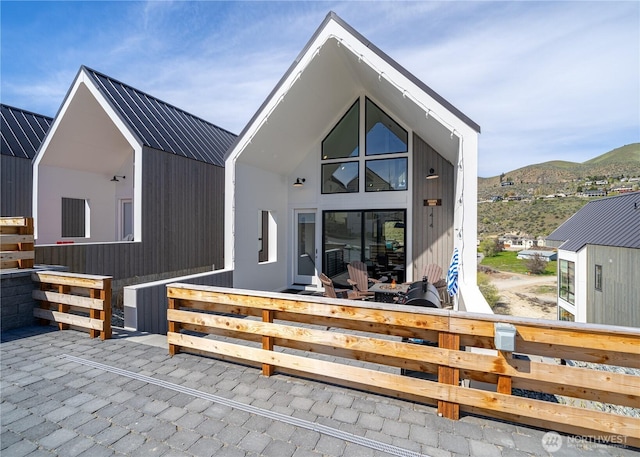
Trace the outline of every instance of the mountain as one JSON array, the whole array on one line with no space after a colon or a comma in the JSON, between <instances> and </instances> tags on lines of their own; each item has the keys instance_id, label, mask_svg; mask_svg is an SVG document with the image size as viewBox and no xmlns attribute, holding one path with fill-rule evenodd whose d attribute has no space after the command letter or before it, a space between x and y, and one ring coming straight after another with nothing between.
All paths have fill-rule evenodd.
<instances>
[{"instance_id":1,"label":"mountain","mask_svg":"<svg viewBox=\"0 0 640 457\"><path fill-rule=\"evenodd\" d=\"M550 161L523 167L504 174L501 181L511 181L515 185L508 188L500 187L501 177L478 178L478 192L480 200L487 198L494 194L502 195L508 190L525 196L532 189L537 190L542 188L543 193L574 193L578 182L597 177L640 177L640 143L633 143L612 150L582 163L563 161Z\"/></svg>"},{"instance_id":2,"label":"mountain","mask_svg":"<svg viewBox=\"0 0 640 457\"><path fill-rule=\"evenodd\" d=\"M609 190L613 188L634 185L637 189L638 182L631 183L620 181L621 177L640 177L640 143L634 143L613 150L582 163L563 161L551 161L519 168L503 175L489 178L478 178L478 234L479 238L513 232L525 233L535 237L547 235L570 217L591 199L573 195L579 191L594 188ZM495 197L520 196L523 200L490 202ZM563 198L537 199L552 194L563 194L571 197ZM609 184L595 186L585 181L607 180ZM513 182L513 185L501 186L501 182Z\"/></svg>"}]
</instances>

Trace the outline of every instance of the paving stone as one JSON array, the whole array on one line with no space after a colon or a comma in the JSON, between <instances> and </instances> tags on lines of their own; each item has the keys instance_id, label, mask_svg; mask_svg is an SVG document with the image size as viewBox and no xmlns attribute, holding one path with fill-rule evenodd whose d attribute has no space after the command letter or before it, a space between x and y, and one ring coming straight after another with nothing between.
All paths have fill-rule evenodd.
<instances>
[{"instance_id":1,"label":"paving stone","mask_svg":"<svg viewBox=\"0 0 640 457\"><path fill-rule=\"evenodd\" d=\"M22 437L18 435L18 434L8 430L3 430L0 436L0 450L2 450L22 440Z\"/></svg>"},{"instance_id":2,"label":"paving stone","mask_svg":"<svg viewBox=\"0 0 640 457\"><path fill-rule=\"evenodd\" d=\"M120 452L124 454L133 456L140 455L137 451L140 446L142 446L146 439L142 435L135 433L129 433L111 445L111 446L116 452Z\"/></svg>"},{"instance_id":3,"label":"paving stone","mask_svg":"<svg viewBox=\"0 0 640 457\"><path fill-rule=\"evenodd\" d=\"M152 416L147 415L143 415L133 423L129 424L129 428L134 431L140 433L149 431L156 427L160 424L159 420Z\"/></svg>"},{"instance_id":4,"label":"paving stone","mask_svg":"<svg viewBox=\"0 0 640 457\"><path fill-rule=\"evenodd\" d=\"M251 431L239 442L238 447L245 450L249 452L253 452L258 454L262 453L265 448L273 441L271 437L263 433L258 432L254 431Z\"/></svg>"},{"instance_id":5,"label":"paving stone","mask_svg":"<svg viewBox=\"0 0 640 457\"><path fill-rule=\"evenodd\" d=\"M150 440L142 444L136 451L137 455L147 457L158 457L166 455L170 451L170 447L163 443L154 440ZM207 454L199 454L198 452L198 456Z\"/></svg>"},{"instance_id":6,"label":"paving stone","mask_svg":"<svg viewBox=\"0 0 640 457\"><path fill-rule=\"evenodd\" d=\"M110 446L131 432L127 429L118 425L112 424L112 425L98 434L94 437L95 441L106 446Z\"/></svg>"},{"instance_id":7,"label":"paving stone","mask_svg":"<svg viewBox=\"0 0 640 457\"><path fill-rule=\"evenodd\" d=\"M496 446L492 444L479 441L472 438L469 442L470 455L474 456L493 457L501 457L502 453L500 449Z\"/></svg>"},{"instance_id":8,"label":"paving stone","mask_svg":"<svg viewBox=\"0 0 640 457\"><path fill-rule=\"evenodd\" d=\"M80 406L81 410L89 413L93 413L106 406L110 404L108 400L100 398L96 398Z\"/></svg>"},{"instance_id":9,"label":"paving stone","mask_svg":"<svg viewBox=\"0 0 640 457\"><path fill-rule=\"evenodd\" d=\"M121 404L115 403L110 403L110 404L102 408L94 413L100 417L110 419L119 414L123 412L127 408Z\"/></svg>"},{"instance_id":10,"label":"paving stone","mask_svg":"<svg viewBox=\"0 0 640 457\"><path fill-rule=\"evenodd\" d=\"M7 456L16 457L22 457L27 455L36 450L39 447L31 441L21 440L9 446L3 450L3 454Z\"/></svg>"},{"instance_id":11,"label":"paving stone","mask_svg":"<svg viewBox=\"0 0 640 457\"><path fill-rule=\"evenodd\" d=\"M62 406L62 407L54 410L44 415L44 418L53 422L58 422L78 412L78 410L76 407L66 406Z\"/></svg>"},{"instance_id":12,"label":"paving stone","mask_svg":"<svg viewBox=\"0 0 640 457\"><path fill-rule=\"evenodd\" d=\"M366 414L360 413L357 423L361 426L367 429L371 430L378 431L382 430L382 427L384 423L384 418L373 414Z\"/></svg>"},{"instance_id":13,"label":"paving stone","mask_svg":"<svg viewBox=\"0 0 640 457\"><path fill-rule=\"evenodd\" d=\"M67 428L74 429L89 421L94 419L96 417L91 414L79 411L61 420L57 423L62 426Z\"/></svg>"},{"instance_id":14,"label":"paving stone","mask_svg":"<svg viewBox=\"0 0 640 457\"><path fill-rule=\"evenodd\" d=\"M289 441L293 444L299 447L310 450L314 449L321 436L320 433L315 431L296 427L296 428L291 436Z\"/></svg>"},{"instance_id":15,"label":"paving stone","mask_svg":"<svg viewBox=\"0 0 640 457\"><path fill-rule=\"evenodd\" d=\"M388 434L393 437L404 438L408 438L410 431L410 424L403 423L392 420L385 420L382 428L382 432Z\"/></svg>"},{"instance_id":16,"label":"paving stone","mask_svg":"<svg viewBox=\"0 0 640 457\"><path fill-rule=\"evenodd\" d=\"M47 449L55 449L59 447L77 436L77 433L71 430L62 428L64 429L59 429L44 437L39 440L40 445Z\"/></svg>"},{"instance_id":17,"label":"paving stone","mask_svg":"<svg viewBox=\"0 0 640 457\"><path fill-rule=\"evenodd\" d=\"M319 416L328 417L332 417L336 407L323 401L316 401L310 410L310 412Z\"/></svg>"},{"instance_id":18,"label":"paving stone","mask_svg":"<svg viewBox=\"0 0 640 457\"><path fill-rule=\"evenodd\" d=\"M470 424L465 422L458 421L454 421L453 426L454 430L454 434L481 441L483 438L483 432L482 428L474 424Z\"/></svg>"},{"instance_id":19,"label":"paving stone","mask_svg":"<svg viewBox=\"0 0 640 457\"><path fill-rule=\"evenodd\" d=\"M175 424L182 428L190 429L193 430L205 420L205 416L201 414L197 413L187 413L174 422Z\"/></svg>"},{"instance_id":20,"label":"paving stone","mask_svg":"<svg viewBox=\"0 0 640 457\"><path fill-rule=\"evenodd\" d=\"M283 422L277 421L273 421L266 431L266 434L274 440L289 441L289 439L295 430L294 426Z\"/></svg>"},{"instance_id":21,"label":"paving stone","mask_svg":"<svg viewBox=\"0 0 640 457\"><path fill-rule=\"evenodd\" d=\"M82 425L76 429L80 434L88 436L92 436L96 435L105 429L111 426L110 422L104 419L96 418Z\"/></svg>"},{"instance_id":22,"label":"paving stone","mask_svg":"<svg viewBox=\"0 0 640 457\"><path fill-rule=\"evenodd\" d=\"M25 409L21 408L17 408L8 411L2 410L0 415L0 419L3 426L6 426L12 423L25 417L29 416L30 412Z\"/></svg>"},{"instance_id":23,"label":"paving stone","mask_svg":"<svg viewBox=\"0 0 640 457\"><path fill-rule=\"evenodd\" d=\"M515 441L514 443L513 435L504 431L495 429L491 427L487 427L483 429L483 441L492 444L503 447L511 448L515 448Z\"/></svg>"},{"instance_id":24,"label":"paving stone","mask_svg":"<svg viewBox=\"0 0 640 457\"><path fill-rule=\"evenodd\" d=\"M316 451L328 456L335 456L337 457L342 456L346 445L345 441L337 438L325 435L321 435L321 436L316 445L315 449Z\"/></svg>"},{"instance_id":25,"label":"paving stone","mask_svg":"<svg viewBox=\"0 0 640 457\"><path fill-rule=\"evenodd\" d=\"M453 454L449 451L441 449L437 447L425 446L423 445L421 449L421 453L424 455L431 457L453 457ZM477 457L481 457L483 456L479 456Z\"/></svg>"},{"instance_id":26,"label":"paving stone","mask_svg":"<svg viewBox=\"0 0 640 457\"><path fill-rule=\"evenodd\" d=\"M11 423L9 427L11 430L17 433L20 433L43 422L46 419L36 415L30 414L26 416Z\"/></svg>"},{"instance_id":27,"label":"paving stone","mask_svg":"<svg viewBox=\"0 0 640 457\"><path fill-rule=\"evenodd\" d=\"M205 437L216 437L218 433L228 425L226 423L220 420L214 419L205 419L202 423L198 425L194 431L195 431Z\"/></svg>"},{"instance_id":28,"label":"paving stone","mask_svg":"<svg viewBox=\"0 0 640 457\"><path fill-rule=\"evenodd\" d=\"M410 439L418 443L432 447L437 447L439 439L439 434L438 430L430 430L424 427L419 426L411 424L410 427L409 439Z\"/></svg>"},{"instance_id":29,"label":"paving stone","mask_svg":"<svg viewBox=\"0 0 640 457\"><path fill-rule=\"evenodd\" d=\"M463 455L469 455L469 443L466 438L445 432L440 432L439 437L439 448Z\"/></svg>"},{"instance_id":30,"label":"paving stone","mask_svg":"<svg viewBox=\"0 0 640 457\"><path fill-rule=\"evenodd\" d=\"M542 455L546 452L543 446L542 437L538 436L530 436L518 434L513 434L512 437L514 441L516 449L531 453L538 455Z\"/></svg>"},{"instance_id":31,"label":"paving stone","mask_svg":"<svg viewBox=\"0 0 640 457\"><path fill-rule=\"evenodd\" d=\"M203 437L199 434L190 430L179 430L171 436L167 441L167 444L170 446L178 449L184 451L191 447L197 441Z\"/></svg>"},{"instance_id":32,"label":"paving stone","mask_svg":"<svg viewBox=\"0 0 640 457\"><path fill-rule=\"evenodd\" d=\"M45 421L22 432L21 435L28 440L35 442L39 442L42 438L50 435L61 427L57 424L49 421Z\"/></svg>"},{"instance_id":33,"label":"paving stone","mask_svg":"<svg viewBox=\"0 0 640 457\"><path fill-rule=\"evenodd\" d=\"M77 436L65 443L56 450L56 453L61 456L70 457L75 457L94 446L95 442L91 439L87 437Z\"/></svg>"},{"instance_id":34,"label":"paving stone","mask_svg":"<svg viewBox=\"0 0 640 457\"><path fill-rule=\"evenodd\" d=\"M232 409L230 413L223 419L231 425L241 426L251 417L250 413L240 410Z\"/></svg>"},{"instance_id":35,"label":"paving stone","mask_svg":"<svg viewBox=\"0 0 640 457\"><path fill-rule=\"evenodd\" d=\"M303 397L295 397L291 402L289 405L292 408L307 411L309 411L314 404L315 402L311 399Z\"/></svg>"},{"instance_id":36,"label":"paving stone","mask_svg":"<svg viewBox=\"0 0 640 457\"><path fill-rule=\"evenodd\" d=\"M296 449L296 448L293 444L281 441L272 441L264 450L261 455L268 457L292 457Z\"/></svg>"},{"instance_id":37,"label":"paving stone","mask_svg":"<svg viewBox=\"0 0 640 457\"><path fill-rule=\"evenodd\" d=\"M248 432L248 430L238 427L229 425L217 433L216 438L228 445L237 445L244 437Z\"/></svg>"},{"instance_id":38,"label":"paving stone","mask_svg":"<svg viewBox=\"0 0 640 457\"><path fill-rule=\"evenodd\" d=\"M184 409L172 406L170 406L162 411L157 417L161 420L170 421L174 422L187 413Z\"/></svg>"},{"instance_id":39,"label":"paving stone","mask_svg":"<svg viewBox=\"0 0 640 457\"><path fill-rule=\"evenodd\" d=\"M358 421L359 413L357 410L349 408L341 407L336 407L336 408L332 416L335 420L351 424L355 424Z\"/></svg>"},{"instance_id":40,"label":"paving stone","mask_svg":"<svg viewBox=\"0 0 640 457\"><path fill-rule=\"evenodd\" d=\"M400 417L400 412L401 410L398 406L386 403L377 403L375 413L380 416L386 418L394 420L398 420Z\"/></svg>"}]
</instances>

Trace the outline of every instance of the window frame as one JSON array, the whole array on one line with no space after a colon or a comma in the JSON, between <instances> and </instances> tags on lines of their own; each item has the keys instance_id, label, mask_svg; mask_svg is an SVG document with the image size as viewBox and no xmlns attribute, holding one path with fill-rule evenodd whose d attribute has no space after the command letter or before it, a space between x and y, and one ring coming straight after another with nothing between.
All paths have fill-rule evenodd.
<instances>
[{"instance_id":1,"label":"window frame","mask_svg":"<svg viewBox=\"0 0 640 457\"><path fill-rule=\"evenodd\" d=\"M384 156L396 154L408 154L409 150L409 132L404 127L377 104L367 96L364 97L364 103L365 107L364 112L364 148L365 150L364 157L371 157ZM393 151L378 153L369 153L368 150L367 133L368 135L367 126L367 122L369 109L368 102L372 105L401 129L407 137L404 143L406 147L404 151Z\"/></svg>"},{"instance_id":2,"label":"window frame","mask_svg":"<svg viewBox=\"0 0 640 457\"><path fill-rule=\"evenodd\" d=\"M575 305L575 262L564 259L560 259L558 263L558 297L570 304ZM563 269L563 265L566 265L566 273Z\"/></svg>"},{"instance_id":3,"label":"window frame","mask_svg":"<svg viewBox=\"0 0 640 457\"><path fill-rule=\"evenodd\" d=\"M400 156L396 157L389 157L374 159L365 160L365 192L393 192L404 191L408 190L409 183L408 176L408 170L409 164L408 157L404 156ZM404 161L404 172L406 177L405 182L404 188L376 189L370 188L368 181L367 170L369 170L368 164L372 162L393 161L398 161Z\"/></svg>"},{"instance_id":4,"label":"window frame","mask_svg":"<svg viewBox=\"0 0 640 457\"><path fill-rule=\"evenodd\" d=\"M596 291L602 291L602 265L600 265L596 264L594 270L594 287Z\"/></svg>"}]
</instances>

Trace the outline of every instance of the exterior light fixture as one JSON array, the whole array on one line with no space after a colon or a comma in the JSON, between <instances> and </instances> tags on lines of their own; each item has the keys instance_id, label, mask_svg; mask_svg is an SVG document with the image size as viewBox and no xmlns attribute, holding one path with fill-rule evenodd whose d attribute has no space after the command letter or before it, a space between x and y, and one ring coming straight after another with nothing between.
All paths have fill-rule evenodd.
<instances>
[{"instance_id":1,"label":"exterior light fixture","mask_svg":"<svg viewBox=\"0 0 640 457\"><path fill-rule=\"evenodd\" d=\"M439 177L439 175L435 173L435 172L434 168L430 168L429 173L426 177L427 180L435 179Z\"/></svg>"},{"instance_id":2,"label":"exterior light fixture","mask_svg":"<svg viewBox=\"0 0 640 457\"><path fill-rule=\"evenodd\" d=\"M293 184L294 187L303 187L304 185L303 183L307 180L304 178L299 178L299 176Z\"/></svg>"},{"instance_id":3,"label":"exterior light fixture","mask_svg":"<svg viewBox=\"0 0 640 457\"><path fill-rule=\"evenodd\" d=\"M112 179L109 181L114 182L119 182L119 181L118 177L119 178L125 179L125 176L118 175L114 175Z\"/></svg>"}]
</instances>

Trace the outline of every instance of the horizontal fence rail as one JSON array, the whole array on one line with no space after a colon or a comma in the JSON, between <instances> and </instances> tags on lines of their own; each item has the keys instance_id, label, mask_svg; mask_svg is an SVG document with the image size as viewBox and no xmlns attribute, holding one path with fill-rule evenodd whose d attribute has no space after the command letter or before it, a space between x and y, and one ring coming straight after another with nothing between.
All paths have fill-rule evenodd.
<instances>
[{"instance_id":1,"label":"horizontal fence rail","mask_svg":"<svg viewBox=\"0 0 640 457\"><path fill-rule=\"evenodd\" d=\"M627 414L574 406L560 400L577 400L576 404L605 404L624 409L640 407L640 377L632 373L640 367L640 332L636 329L476 314L415 307L221 288L174 283L168 286L168 339L170 355L182 351L204 354L261 367L264 375L269 376L275 371L297 375L438 406L438 413L455 420L462 411L579 435L605 437L634 446L640 445L640 419ZM515 352L498 351L494 347L496 322L511 324L516 329ZM601 364L621 367L615 372L600 370Z\"/></svg>"},{"instance_id":2,"label":"horizontal fence rail","mask_svg":"<svg viewBox=\"0 0 640 457\"><path fill-rule=\"evenodd\" d=\"M46 271L32 273L32 281L39 283L39 290L33 290L32 297L40 302L40 308L34 308L34 316L40 319L42 324L53 322L57 323L60 330L67 329L71 327L79 327L88 330L91 338L99 336L103 340L111 338L111 284L112 278L107 276L101 276L61 272Z\"/></svg>"},{"instance_id":3,"label":"horizontal fence rail","mask_svg":"<svg viewBox=\"0 0 640 457\"><path fill-rule=\"evenodd\" d=\"M0 241L1 245L0 260L1 269L19 268L21 269L34 267L34 229L33 218L29 217L0 217Z\"/></svg>"}]
</instances>

